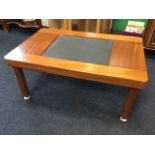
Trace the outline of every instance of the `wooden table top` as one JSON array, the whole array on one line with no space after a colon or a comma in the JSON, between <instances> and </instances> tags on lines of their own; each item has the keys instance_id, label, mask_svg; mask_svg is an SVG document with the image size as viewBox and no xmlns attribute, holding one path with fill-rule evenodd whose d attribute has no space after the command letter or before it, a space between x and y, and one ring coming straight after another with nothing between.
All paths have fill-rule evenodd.
<instances>
[{"instance_id":1,"label":"wooden table top","mask_svg":"<svg viewBox=\"0 0 155 155\"><path fill-rule=\"evenodd\" d=\"M38 71L46 72L60 75L72 77L89 80L106 83L124 86L127 87L143 89L146 84L148 80L147 72L144 53L143 44L142 38L138 37L125 36L119 35L104 34L81 32L60 30L48 29L41 29L9 53L4 57L6 63L12 66ZM47 57L42 55L47 48L61 35L72 36L76 36L90 38L94 38L112 40L113 42L109 63L107 65L95 64L90 63L70 60L51 57Z\"/></svg>"}]
</instances>

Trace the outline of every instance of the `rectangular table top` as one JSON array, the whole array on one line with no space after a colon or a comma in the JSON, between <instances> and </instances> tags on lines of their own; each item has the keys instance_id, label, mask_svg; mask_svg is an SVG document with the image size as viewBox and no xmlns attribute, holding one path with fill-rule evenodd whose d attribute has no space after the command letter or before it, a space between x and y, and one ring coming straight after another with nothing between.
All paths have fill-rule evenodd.
<instances>
[{"instance_id":1,"label":"rectangular table top","mask_svg":"<svg viewBox=\"0 0 155 155\"><path fill-rule=\"evenodd\" d=\"M138 37L123 36L119 35L103 34L69 31L62 30L46 29L41 29L5 56L6 63L12 66L28 69L56 74L66 76L78 78L95 81L123 86L137 88L143 88L146 84L148 79L144 53L143 47L143 43L142 38Z\"/></svg>"}]
</instances>

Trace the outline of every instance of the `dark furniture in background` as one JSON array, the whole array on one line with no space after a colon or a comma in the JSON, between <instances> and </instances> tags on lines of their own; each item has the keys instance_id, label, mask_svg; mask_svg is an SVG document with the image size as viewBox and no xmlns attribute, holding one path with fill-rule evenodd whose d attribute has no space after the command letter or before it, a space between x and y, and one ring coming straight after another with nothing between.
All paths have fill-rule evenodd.
<instances>
[{"instance_id":1,"label":"dark furniture in background","mask_svg":"<svg viewBox=\"0 0 155 155\"><path fill-rule=\"evenodd\" d=\"M144 47L147 49L155 50L155 19L150 19L147 26L144 37Z\"/></svg>"},{"instance_id":2,"label":"dark furniture in background","mask_svg":"<svg viewBox=\"0 0 155 155\"><path fill-rule=\"evenodd\" d=\"M3 29L6 33L7 32L9 31L9 25L12 24L18 25L19 27L26 28L41 28L42 27L41 22L41 20L40 19L36 19L33 21L24 21L21 19L0 19L0 26L1 24Z\"/></svg>"}]
</instances>

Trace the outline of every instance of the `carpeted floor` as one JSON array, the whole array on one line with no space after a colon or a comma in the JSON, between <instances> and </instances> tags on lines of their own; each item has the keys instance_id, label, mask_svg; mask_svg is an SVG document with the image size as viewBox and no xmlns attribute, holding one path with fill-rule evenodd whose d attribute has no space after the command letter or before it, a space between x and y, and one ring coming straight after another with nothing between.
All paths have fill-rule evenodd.
<instances>
[{"instance_id":1,"label":"carpeted floor","mask_svg":"<svg viewBox=\"0 0 155 155\"><path fill-rule=\"evenodd\" d=\"M21 95L17 84L16 79L11 67L9 67L4 63L3 56L35 32L31 30L24 30L17 28L12 28L9 33L5 33L0 28L0 134L74 134L146 134L155 134L155 54L146 53L146 57L149 77L149 82L144 90L139 91L136 103L132 115L127 123L123 123L118 119L125 99L127 95L127 89L122 87L97 83L93 82L70 78L28 71L25 72L31 95L31 101L24 101Z\"/></svg>"}]
</instances>

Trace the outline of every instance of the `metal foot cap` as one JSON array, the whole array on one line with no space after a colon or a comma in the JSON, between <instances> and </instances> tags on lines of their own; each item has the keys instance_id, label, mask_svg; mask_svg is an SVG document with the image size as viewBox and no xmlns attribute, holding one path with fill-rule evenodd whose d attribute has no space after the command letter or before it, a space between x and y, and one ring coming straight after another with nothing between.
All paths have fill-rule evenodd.
<instances>
[{"instance_id":1,"label":"metal foot cap","mask_svg":"<svg viewBox=\"0 0 155 155\"><path fill-rule=\"evenodd\" d=\"M127 119L120 117L120 120L123 122L127 122Z\"/></svg>"},{"instance_id":2,"label":"metal foot cap","mask_svg":"<svg viewBox=\"0 0 155 155\"><path fill-rule=\"evenodd\" d=\"M24 100L29 100L30 98L30 96L26 96L28 97L24 96Z\"/></svg>"}]
</instances>

